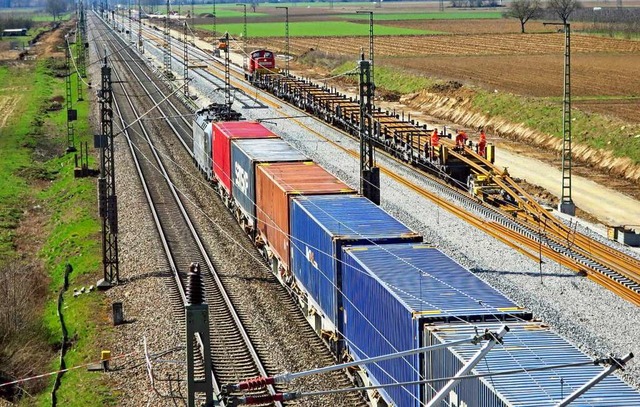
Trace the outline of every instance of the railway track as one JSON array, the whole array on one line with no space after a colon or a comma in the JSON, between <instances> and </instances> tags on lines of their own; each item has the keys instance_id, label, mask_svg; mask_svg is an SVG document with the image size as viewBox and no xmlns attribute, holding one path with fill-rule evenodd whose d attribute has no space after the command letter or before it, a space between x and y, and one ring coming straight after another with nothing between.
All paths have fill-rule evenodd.
<instances>
[{"instance_id":1,"label":"railway track","mask_svg":"<svg viewBox=\"0 0 640 407\"><path fill-rule=\"evenodd\" d=\"M253 245L226 210L220 212L223 206L220 201L215 213L208 212L206 221L214 223L213 228L201 223L198 227L206 230L207 240L204 245L212 256L213 266L220 271L218 276L223 286L227 287L229 295L242 321L247 321L246 332L255 344L256 352L269 372L280 372L284 370L302 370L321 365L330 365L336 362L323 340L315 334L300 311L298 305L282 286L276 283L275 277L264 274L266 270ZM305 379L294 385L320 389L345 388L352 385L345 373L336 371L325 375ZM192 181L185 183L177 179L182 191L189 189L196 204L206 207L217 198L212 198L213 192L194 170L193 175L186 177ZM327 395L308 402L310 406L332 405L353 407L366 405L359 392L352 392L340 395ZM165 110L159 115L166 118L172 115L179 116L175 109L181 107L179 102L173 106L160 101L171 91L155 84L146 93ZM178 135L182 140L174 149L165 144L164 153L171 150L173 155L180 149L179 155L192 155L191 144L191 133ZM181 179L187 171L178 162L174 162L174 167L168 169ZM177 126L170 126L171 130L165 130L165 136L169 135L168 143L172 145L173 134L182 133ZM262 374L236 373L237 378L224 382L236 382L241 379ZM222 349L227 351L227 358L234 356L233 348L223 344L218 344ZM147 85L155 82L149 74L141 81ZM129 61L137 61L132 51L125 59ZM186 116L185 124L192 120L190 114ZM267 328L259 321L269 321ZM303 348L299 347L300 343L308 344ZM236 252L245 250L239 257ZM233 246L233 252L228 251L229 246ZM187 105L191 101L182 99ZM143 67L138 60L138 68ZM278 392L283 390L276 385ZM255 281L262 282L256 286Z\"/></svg>"},{"instance_id":2,"label":"railway track","mask_svg":"<svg viewBox=\"0 0 640 407\"><path fill-rule=\"evenodd\" d=\"M117 53L122 57L113 72L119 88L115 93L114 106L117 112L129 146L162 242L169 266L173 273L179 296L173 296L174 300L181 301L173 306L182 309L187 302L186 293L186 277L191 263L196 262L201 266L206 302L209 306L211 350L214 392L219 395L221 385L252 377L268 375L241 321L244 316L239 315L231 301L202 242L158 153L151 136L141 121L134 121L144 113L139 110L140 100L129 95L134 87L153 99L151 93L160 91L156 86L150 91L144 87L154 82L135 61L136 55L125 47ZM267 389L256 391L254 395L275 394L275 389L270 385ZM111 39L114 49L121 49L121 42ZM132 79L137 83L133 86L124 79ZM159 107L159 111L165 116L170 115ZM174 123L171 127L175 133L180 134L173 125L180 126ZM118 72L128 71L126 78ZM131 62L127 65L123 64L124 59ZM103 24L93 17L94 23ZM275 406L282 406L278 401Z\"/></svg>"},{"instance_id":3,"label":"railway track","mask_svg":"<svg viewBox=\"0 0 640 407\"><path fill-rule=\"evenodd\" d=\"M536 261L540 261L541 254L577 272L586 273L587 277L606 287L636 305L640 305L640 261L637 259L572 229L535 202L513 179L502 174L501 170L485 160L469 148L456 152L453 140L441 139L455 157L471 166L477 172L491 178L505 191L509 191L516 202L516 207L494 207L478 201L475 197L451 186L432 176L430 183L438 191L449 198L455 197L456 207L390 171L383 168L385 174L419 193ZM353 130L358 128L356 111L358 103L330 88L318 86L307 81L293 78L280 78L284 84L275 93L286 102L291 102L306 113L315 109L308 103L315 98L323 105L324 114L318 115L330 124L346 130L345 134L353 136ZM389 156L406 165L421 166L414 156L421 154L422 140L429 139L426 127L390 112L377 111L374 116L378 133L395 135L394 139L403 143L401 152L393 151L393 145L378 143L379 151L390 152ZM220 78L220 63L203 51L191 46L190 50L201 62L213 61L212 65L202 71ZM232 86L248 96L256 92L244 82L242 73L236 69L232 74L235 81ZM327 109L328 102L333 110L340 106L341 116L339 120ZM276 108L274 103L265 98L256 96L255 100ZM329 142L333 142L307 126L308 130ZM354 156L354 150L348 151L338 144L333 144ZM150 32L149 37L157 37L156 33Z\"/></svg>"}]
</instances>

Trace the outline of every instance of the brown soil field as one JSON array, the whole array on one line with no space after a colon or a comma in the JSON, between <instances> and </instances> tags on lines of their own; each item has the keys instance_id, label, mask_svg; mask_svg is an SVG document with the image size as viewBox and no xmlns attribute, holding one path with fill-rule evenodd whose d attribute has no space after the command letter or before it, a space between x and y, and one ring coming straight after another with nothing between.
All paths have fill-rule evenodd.
<instances>
[{"instance_id":1,"label":"brown soil field","mask_svg":"<svg viewBox=\"0 0 640 407\"><path fill-rule=\"evenodd\" d=\"M532 96L547 97L561 97L563 90L563 55L551 55L486 56L450 57L439 57L436 63L425 64L425 58L408 58L384 59L378 60L384 65L392 64L415 71L419 71L429 76L449 80L457 80L492 90L504 91ZM624 97L640 95L640 75L636 75L640 64L640 53L631 55L622 55L582 54L572 55L572 70L571 85L572 97L589 96L593 97L602 95Z\"/></svg>"},{"instance_id":2,"label":"brown soil field","mask_svg":"<svg viewBox=\"0 0 640 407\"><path fill-rule=\"evenodd\" d=\"M573 106L581 110L593 113L608 114L612 113L616 116L626 121L633 122L639 122L640 110L640 97L632 99L604 100L573 101Z\"/></svg>"},{"instance_id":3,"label":"brown soil field","mask_svg":"<svg viewBox=\"0 0 640 407\"><path fill-rule=\"evenodd\" d=\"M515 55L550 54L562 55L564 50L564 33L545 33L543 34L483 34L408 36L378 36L375 40L375 56L411 57L494 55L506 56ZM312 48L339 55L358 55L364 43L368 45L367 37L317 37L311 38L302 37L290 39L291 50L303 52ZM572 56L581 53L640 53L640 41L627 40L585 35L573 35L571 41ZM273 40L274 45L283 41Z\"/></svg>"},{"instance_id":4,"label":"brown soil field","mask_svg":"<svg viewBox=\"0 0 640 407\"><path fill-rule=\"evenodd\" d=\"M529 34L505 33L380 37L375 38L376 65L401 68L422 75L444 80L454 80L486 89L538 97L561 97L563 86L563 72L564 34L547 32ZM640 76L637 71L640 64L640 41L620 39L581 34L573 34L571 43L572 55L572 96L577 100L575 106L587 111L614 115L624 120L640 122L640 102L634 98L640 97ZM325 51L330 54L355 59L362 49L368 49L368 39L363 37L333 38L318 37L314 38L295 38L291 40L291 48L294 54L302 54L311 50ZM282 40L274 40L269 42L272 48L283 47ZM603 98L608 100L588 101L579 101L580 97Z\"/></svg>"},{"instance_id":5,"label":"brown soil field","mask_svg":"<svg viewBox=\"0 0 640 407\"><path fill-rule=\"evenodd\" d=\"M453 34L492 34L520 33L520 23L514 19L499 19L495 20L481 19L475 20L416 20L394 21L379 21L375 24L380 25L435 31ZM530 21L525 26L526 33L532 33L551 32L550 28L544 25L539 21ZM571 23L572 31L580 31L589 26L583 23Z\"/></svg>"}]
</instances>

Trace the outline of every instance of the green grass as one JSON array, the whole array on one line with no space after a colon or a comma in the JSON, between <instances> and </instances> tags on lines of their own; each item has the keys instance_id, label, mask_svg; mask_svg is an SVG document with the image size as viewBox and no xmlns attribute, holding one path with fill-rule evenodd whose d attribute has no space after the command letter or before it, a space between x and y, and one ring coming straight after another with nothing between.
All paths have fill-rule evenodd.
<instances>
[{"instance_id":1,"label":"green grass","mask_svg":"<svg viewBox=\"0 0 640 407\"><path fill-rule=\"evenodd\" d=\"M387 21L392 20L396 21L411 20L452 20L475 19L501 19L503 15L499 12L491 11L464 11L442 12L408 13L392 13L386 14L380 13L376 10L374 13L374 21ZM365 20L369 20L369 15L365 14L355 14L353 15L349 15L339 16L342 18L346 18L350 20L360 19Z\"/></svg>"},{"instance_id":2,"label":"green grass","mask_svg":"<svg viewBox=\"0 0 640 407\"><path fill-rule=\"evenodd\" d=\"M13 239L24 208L24 203L30 191L28 180L19 175L20 169L25 168L31 165L31 154L28 146L33 144L33 122L44 99L43 94L49 91L46 81L42 80L31 81L32 72L25 70L11 69L5 66L0 66L0 97L20 98L15 109L4 128L0 129L0 150L2 154L0 161L0 257L10 257L13 253ZM41 69L38 74L43 75Z\"/></svg>"},{"instance_id":3,"label":"green grass","mask_svg":"<svg viewBox=\"0 0 640 407\"><path fill-rule=\"evenodd\" d=\"M583 31L591 35L613 38L617 39L636 40L640 40L640 33L636 33L620 31L596 31L587 29Z\"/></svg>"},{"instance_id":4,"label":"green grass","mask_svg":"<svg viewBox=\"0 0 640 407\"><path fill-rule=\"evenodd\" d=\"M0 8L0 16L17 16L26 18L30 18L34 21L39 22L50 22L54 20L51 14L46 12L41 8ZM63 21L69 20L74 12L69 11L69 12L63 14L59 17Z\"/></svg>"},{"instance_id":5,"label":"green grass","mask_svg":"<svg viewBox=\"0 0 640 407\"><path fill-rule=\"evenodd\" d=\"M431 79L423 76L419 76L391 67L386 67L377 63L374 69L374 81L377 87L383 88L387 91L403 94L412 93L429 87L436 82ZM357 65L352 61L347 61L331 71L332 75L338 75L353 70Z\"/></svg>"},{"instance_id":6,"label":"green grass","mask_svg":"<svg viewBox=\"0 0 640 407\"><path fill-rule=\"evenodd\" d=\"M289 22L290 37L342 36L369 36L369 26L365 24L335 21L326 21L322 22ZM253 23L248 26L248 35L251 38L264 37L285 37L285 27L284 23ZM432 31L385 26L380 26L375 28L376 35L419 35L436 34ZM238 36L243 32L243 24L217 24L217 32L223 32L228 31L231 35ZM198 25L197 27L201 29L212 30L212 25Z\"/></svg>"},{"instance_id":7,"label":"green grass","mask_svg":"<svg viewBox=\"0 0 640 407\"><path fill-rule=\"evenodd\" d=\"M292 8L310 8L308 7L330 8L331 4L328 0L325 2L301 2L297 3L293 2L289 3L285 2L262 3L258 6L258 10L261 7L269 7L273 8L286 6ZM351 8L356 7L369 7L373 4L370 2L337 2L333 2L334 8L342 8L347 7Z\"/></svg>"},{"instance_id":8,"label":"green grass","mask_svg":"<svg viewBox=\"0 0 640 407\"><path fill-rule=\"evenodd\" d=\"M52 15L47 13L38 13L34 15L32 19L37 22L52 22L54 21ZM69 12L67 13L61 14L58 20L55 21L66 21L70 19L71 19L72 14L73 13Z\"/></svg>"},{"instance_id":9,"label":"green grass","mask_svg":"<svg viewBox=\"0 0 640 407\"><path fill-rule=\"evenodd\" d=\"M109 330L104 297L96 292L73 298L73 288L94 284L101 275L101 247L96 202L95 179L75 179L73 175L74 161L72 154L55 154L44 160L36 159L33 152L36 147L40 150L53 149L62 152L66 144L66 109L44 112L53 96L64 95L64 79L52 77L51 65L44 61L39 61L28 67L9 68L0 65L0 96L23 95L17 110L12 116L6 127L1 129L0 146L2 153L0 160L0 255L9 256L16 255L13 240L15 230L27 205L39 204L47 215L47 222L40 230L45 241L39 252L30 254L42 259L50 279L50 293L43 308L42 325L46 330L48 346L54 346L61 340L61 332L56 310L57 293L62 286L65 263L70 263L74 269L70 277L70 291L65 295L64 316L73 344L65 358L68 368L97 360ZM117 394L113 395L104 376L78 368L64 375L58 394L58 404L67 406L116 405ZM78 121L74 122L77 142L92 139L88 119L88 102L77 102L76 75L72 79L73 103L78 112ZM21 405L50 406L50 387L43 392L22 400ZM57 352L48 369L53 370L58 368ZM52 181L34 180L30 175L35 174ZM94 159L90 157L90 166L95 166ZM54 384L51 376L49 383Z\"/></svg>"},{"instance_id":10,"label":"green grass","mask_svg":"<svg viewBox=\"0 0 640 407\"><path fill-rule=\"evenodd\" d=\"M472 105L479 111L485 112L492 117L503 117L515 123L522 123L526 126L557 137L562 137L562 101L555 98L530 98L508 94L497 94L477 89ZM615 118L598 114L589 113L573 108L572 113L572 138L574 142L583 143L597 149L611 150L616 157L628 157L636 163L640 163L640 140L634 137L640 133L640 124L629 124Z\"/></svg>"}]
</instances>

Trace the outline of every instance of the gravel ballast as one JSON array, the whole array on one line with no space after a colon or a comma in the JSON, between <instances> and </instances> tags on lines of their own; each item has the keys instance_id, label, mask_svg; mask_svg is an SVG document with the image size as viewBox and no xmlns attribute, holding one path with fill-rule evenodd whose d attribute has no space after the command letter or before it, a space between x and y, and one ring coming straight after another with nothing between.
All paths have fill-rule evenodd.
<instances>
[{"instance_id":1,"label":"gravel ballast","mask_svg":"<svg viewBox=\"0 0 640 407\"><path fill-rule=\"evenodd\" d=\"M409 226L424 235L425 241L437 247L532 313L593 358L610 354L621 356L629 352L638 354L640 339L640 315L638 308L586 278L546 258L541 270L539 264L522 255L495 239L474 228L459 218L393 181L381 176L382 207ZM358 151L358 143L315 119L304 118L293 120L273 120L264 124L354 188L358 187L359 161L301 126L299 122L348 149ZM221 234L213 224L219 220L209 215L209 210L218 211L216 203L208 200L212 193L199 181L189 185L180 182L180 189L188 192L204 212L196 214L209 241ZM285 354L305 346L306 342L293 345L273 339L274 360L280 360L284 369L294 370L301 367L285 361ZM300 111L284 106L279 109L248 109L242 112L248 119L269 118L281 115L298 116ZM431 189L420 177L404 166L378 155L379 163L426 189ZM223 102L219 91L196 75L192 83L199 93L217 102ZM640 390L640 363L635 358L620 377ZM230 264L240 258L257 256L250 248L236 249L226 247L219 253L227 253L230 257L224 260ZM287 325L278 325L265 318L257 323L257 330L282 335ZM131 228L138 237L145 226L142 214L130 218ZM272 280L246 285L249 291L272 285ZM142 264L137 266L145 270L161 270L161 264ZM257 291L251 301L263 301L264 291ZM171 151L178 160L185 160L183 152ZM172 343L157 344L156 350L171 347ZM233 239L243 239L241 233L232 232ZM314 388L321 380L303 385ZM233 107L240 111L241 105L237 102ZM130 284L151 280L142 278ZM144 245L149 244L154 239L145 239ZM199 100L200 105L206 104L204 100ZM165 310L164 317L172 312ZM123 247L126 237L122 235Z\"/></svg>"}]
</instances>

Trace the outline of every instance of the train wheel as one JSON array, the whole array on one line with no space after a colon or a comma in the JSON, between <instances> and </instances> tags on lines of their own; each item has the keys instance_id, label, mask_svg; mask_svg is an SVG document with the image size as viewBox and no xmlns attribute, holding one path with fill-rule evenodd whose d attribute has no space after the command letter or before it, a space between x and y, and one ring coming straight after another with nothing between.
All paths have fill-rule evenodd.
<instances>
[{"instance_id":1,"label":"train wheel","mask_svg":"<svg viewBox=\"0 0 640 407\"><path fill-rule=\"evenodd\" d=\"M358 372L355 372L353 375L355 387L365 387L365 385L364 381ZM369 396L367 390L361 390L359 393L363 399L367 402L369 402Z\"/></svg>"}]
</instances>

